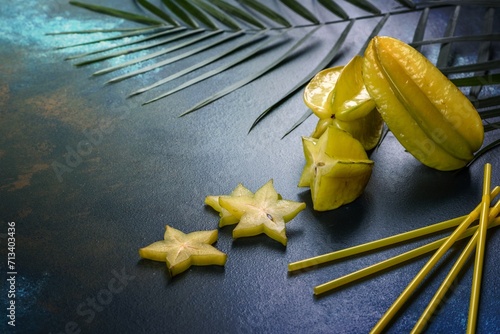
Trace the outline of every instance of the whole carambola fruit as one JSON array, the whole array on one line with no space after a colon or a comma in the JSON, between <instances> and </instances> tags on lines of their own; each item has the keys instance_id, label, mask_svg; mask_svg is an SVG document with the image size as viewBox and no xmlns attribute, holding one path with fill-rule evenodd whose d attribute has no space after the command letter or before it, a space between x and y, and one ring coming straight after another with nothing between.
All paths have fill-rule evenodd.
<instances>
[{"instance_id":1,"label":"whole carambola fruit","mask_svg":"<svg viewBox=\"0 0 500 334\"><path fill-rule=\"evenodd\" d=\"M416 158L425 165L440 170L454 170L463 167L473 158L473 154L482 146L484 135L483 124L477 111L463 93L424 56L406 43L391 37L377 36L371 40L365 52L363 67L363 79L367 89L389 129L404 147Z\"/></svg>"}]
</instances>

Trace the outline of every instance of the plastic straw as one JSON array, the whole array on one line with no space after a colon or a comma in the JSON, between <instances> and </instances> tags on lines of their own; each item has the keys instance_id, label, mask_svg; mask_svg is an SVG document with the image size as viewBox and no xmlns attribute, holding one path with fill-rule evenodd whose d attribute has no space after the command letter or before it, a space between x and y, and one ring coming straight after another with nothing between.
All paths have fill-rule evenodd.
<instances>
[{"instance_id":1,"label":"plastic straw","mask_svg":"<svg viewBox=\"0 0 500 334\"><path fill-rule=\"evenodd\" d=\"M464 220L447 239L434 254L395 301L377 323L372 330L371 333L380 333L388 324L417 287L440 259L465 231L473 221L475 221L479 216L481 211L482 205L480 205L467 216Z\"/></svg>"},{"instance_id":2,"label":"plastic straw","mask_svg":"<svg viewBox=\"0 0 500 334\"><path fill-rule=\"evenodd\" d=\"M358 280L386 269L415 258L437 249L448 239L448 236L425 245L377 263L333 280L314 287L314 294L317 295L327 292ZM472 235L477 231L478 226L474 226L467 229L457 240L460 240ZM494 227L500 225L500 219L497 219L491 222L490 227Z\"/></svg>"},{"instance_id":3,"label":"plastic straw","mask_svg":"<svg viewBox=\"0 0 500 334\"><path fill-rule=\"evenodd\" d=\"M413 334L422 332L425 328L433 313L436 309L451 285L456 278L474 250L477 243L479 232L478 228L464 249L454 265L438 289L426 308L417 322L411 332ZM489 216L489 222L488 228L492 227L500 222L500 218L494 218L500 210L500 202L499 200L491 210Z\"/></svg>"},{"instance_id":4,"label":"plastic straw","mask_svg":"<svg viewBox=\"0 0 500 334\"><path fill-rule=\"evenodd\" d=\"M459 225L468 216L459 217L421 228L370 242L333 252L306 259L291 263L288 266L288 271L294 271L310 267L355 255L402 242L441 231ZM500 186L496 186L491 193L491 198L493 198L500 194ZM475 209L479 210L480 206Z\"/></svg>"},{"instance_id":5,"label":"plastic straw","mask_svg":"<svg viewBox=\"0 0 500 334\"><path fill-rule=\"evenodd\" d=\"M468 318L467 329L466 333L470 334L475 333L479 303L484 257L488 222L489 218L490 193L491 179L491 164L487 163L484 168L483 190L482 203L482 208L479 226L473 277Z\"/></svg>"}]
</instances>

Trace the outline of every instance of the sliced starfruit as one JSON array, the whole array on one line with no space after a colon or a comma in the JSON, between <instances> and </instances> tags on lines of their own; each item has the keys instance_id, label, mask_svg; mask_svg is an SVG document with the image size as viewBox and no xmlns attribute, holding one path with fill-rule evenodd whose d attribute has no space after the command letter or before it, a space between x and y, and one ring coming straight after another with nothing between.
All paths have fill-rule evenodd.
<instances>
[{"instance_id":1,"label":"sliced starfruit","mask_svg":"<svg viewBox=\"0 0 500 334\"><path fill-rule=\"evenodd\" d=\"M174 228L167 225L164 235L164 240L155 242L143 248L139 249L139 255L143 258L157 261L166 262L170 275L174 276L183 272L193 265L201 266L206 265L225 265L228 256L211 245L218 239L218 230L202 231L197 231L186 234Z\"/></svg>"},{"instance_id":2,"label":"sliced starfruit","mask_svg":"<svg viewBox=\"0 0 500 334\"><path fill-rule=\"evenodd\" d=\"M394 38L381 36L372 39L365 52L363 66L363 77L366 87L388 127L401 144L416 158L425 165L440 170L454 170L465 166L473 157L473 153L479 149L483 143L484 133L483 125L478 113L470 102L456 86L419 52L405 43Z\"/></svg>"},{"instance_id":3,"label":"sliced starfruit","mask_svg":"<svg viewBox=\"0 0 500 334\"><path fill-rule=\"evenodd\" d=\"M304 156L305 156L306 164L302 171L300 179L298 185L300 187L310 187L310 185L313 180L316 173L316 169L318 164L325 164L325 160L331 159L324 151L324 144L323 141L321 147L318 143L319 139L311 137L302 137L302 141Z\"/></svg>"},{"instance_id":4,"label":"sliced starfruit","mask_svg":"<svg viewBox=\"0 0 500 334\"><path fill-rule=\"evenodd\" d=\"M374 162L369 159L361 143L348 133L333 126L329 126L319 139L309 138L303 138L304 150L306 162L298 186L310 186L313 208L318 211L324 211L336 209L342 205L352 202L362 194L370 178Z\"/></svg>"},{"instance_id":5,"label":"sliced starfruit","mask_svg":"<svg viewBox=\"0 0 500 334\"><path fill-rule=\"evenodd\" d=\"M231 225L235 224L239 222L239 218L238 218L233 215L227 210L220 206L219 201L219 196L214 195L210 195L205 198L205 204L210 206L219 213L220 218L219 223L219 228L227 225ZM235 189L231 192L230 196L236 197L243 196L253 196L253 193L241 184L238 184Z\"/></svg>"},{"instance_id":6,"label":"sliced starfruit","mask_svg":"<svg viewBox=\"0 0 500 334\"><path fill-rule=\"evenodd\" d=\"M328 127L334 124L334 118L328 118L324 119L319 119L315 128L313 132L310 136L310 137L315 138L317 139L321 137L321 135L325 132Z\"/></svg>"},{"instance_id":7,"label":"sliced starfruit","mask_svg":"<svg viewBox=\"0 0 500 334\"><path fill-rule=\"evenodd\" d=\"M332 92L343 68L343 66L334 67L325 69L317 73L304 89L303 96L304 103L312 110L315 115L321 119L328 119L332 116L331 105L329 98L330 93Z\"/></svg>"},{"instance_id":8,"label":"sliced starfruit","mask_svg":"<svg viewBox=\"0 0 500 334\"><path fill-rule=\"evenodd\" d=\"M332 92L330 93L331 107L336 119L346 122L356 120L366 116L375 109L375 104L365 87L362 75L362 70L363 58L360 56L354 56L343 69Z\"/></svg>"},{"instance_id":9,"label":"sliced starfruit","mask_svg":"<svg viewBox=\"0 0 500 334\"><path fill-rule=\"evenodd\" d=\"M256 191L253 196L219 196L219 202L220 206L228 211L234 216L238 218L239 222L233 230L233 238L248 237L257 235L263 233L286 246L287 240L285 224L295 217L301 211L305 209L306 203L280 199L282 197L275 191L272 179Z\"/></svg>"},{"instance_id":10,"label":"sliced starfruit","mask_svg":"<svg viewBox=\"0 0 500 334\"><path fill-rule=\"evenodd\" d=\"M384 122L379 113L375 108L364 117L351 121L342 121L339 119L334 118L324 119L319 119L315 129L311 135L314 138L319 138L330 125L349 133L362 144L363 148L368 151L374 148L380 140L382 133Z\"/></svg>"},{"instance_id":11,"label":"sliced starfruit","mask_svg":"<svg viewBox=\"0 0 500 334\"><path fill-rule=\"evenodd\" d=\"M376 146L382 134L383 120L375 108L375 104L368 93L363 81L361 70L363 58L356 55L347 65L329 68L318 73L304 89L304 102L319 118L317 125L311 137L319 138L329 125L334 125L338 128L348 132L361 143L366 150L370 150Z\"/></svg>"},{"instance_id":12,"label":"sliced starfruit","mask_svg":"<svg viewBox=\"0 0 500 334\"><path fill-rule=\"evenodd\" d=\"M376 109L372 109L367 115L353 121L343 121L338 118L331 123L336 127L349 133L362 144L363 148L368 151L376 147L381 138L384 124L384 122L380 114Z\"/></svg>"}]
</instances>

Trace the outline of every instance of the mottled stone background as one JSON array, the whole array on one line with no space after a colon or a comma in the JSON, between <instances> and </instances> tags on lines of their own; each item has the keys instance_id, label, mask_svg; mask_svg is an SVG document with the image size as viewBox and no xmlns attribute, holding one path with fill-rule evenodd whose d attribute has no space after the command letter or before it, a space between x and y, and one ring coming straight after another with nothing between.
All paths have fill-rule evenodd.
<instances>
[{"instance_id":1,"label":"mottled stone background","mask_svg":"<svg viewBox=\"0 0 500 334\"><path fill-rule=\"evenodd\" d=\"M97 64L77 68L63 58L94 49L94 45L63 49L55 48L97 38L102 35L46 35L59 31L133 26L122 20L85 11L62 0L4 2L0 9L0 239L2 286L6 286L7 222L16 222L16 328L7 325L6 294L1 294L0 332L39 333L367 333L427 260L427 256L321 298L313 298L312 287L420 244L426 239L295 275L287 275L287 263L467 214L480 201L483 163L493 163L493 184L500 184L500 160L498 150L480 159L470 169L457 173L442 173L424 167L412 158L390 134L371 157L376 163L368 188L360 199L335 211L322 213L313 212L308 190L296 187L304 162L300 137L311 133L316 122L312 117L285 138L280 138L306 110L299 92L287 101L249 134L248 129L258 115L294 85L294 80L310 71L330 47L329 34L339 32L343 27L332 27L309 41L276 71L194 113L178 119L180 113L229 83L234 82L258 65L269 63L271 55L279 55L284 46L279 45L249 62L155 103L141 107L141 103L163 90L128 99L127 94L200 59L202 55L114 85L104 85L111 76L90 77L101 66ZM272 177L277 190L285 199L305 201L309 207L287 226L288 247L263 236L232 241L230 227L221 228L216 246L229 255L226 267L196 267L170 280L164 264L140 260L137 249L162 238L165 224L186 231L217 228L218 215L203 204L206 195L228 193L240 182L254 192ZM500 235L496 229L489 235L478 330L485 334L499 330L500 268ZM431 324L430 332L441 333L463 332L466 322L473 262L469 263ZM461 250L457 246L418 291L390 329L395 333L408 332ZM359 49L377 20L357 22L337 63L345 64ZM392 17L382 33L410 40L418 15ZM441 36L451 10L434 11L428 34ZM485 11L464 7L462 20L469 20L471 29L479 25ZM477 47L460 45L454 49L457 63L472 58ZM102 4L138 11L133 1L108 0ZM493 55L498 59L500 44L493 43ZM435 49L427 48L427 57L435 59ZM486 137L488 143L500 136L493 132ZM176 87L181 80L169 83L164 89ZM381 6L391 7L394 1L382 1ZM110 66L122 59L113 59L106 63ZM202 70L187 77L196 77Z\"/></svg>"}]
</instances>

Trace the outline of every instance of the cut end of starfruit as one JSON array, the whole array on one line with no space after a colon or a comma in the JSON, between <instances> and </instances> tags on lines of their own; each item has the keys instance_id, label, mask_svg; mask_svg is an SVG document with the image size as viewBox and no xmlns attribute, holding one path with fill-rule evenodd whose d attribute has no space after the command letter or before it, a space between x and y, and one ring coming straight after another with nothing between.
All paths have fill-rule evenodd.
<instances>
[{"instance_id":1,"label":"cut end of starfruit","mask_svg":"<svg viewBox=\"0 0 500 334\"><path fill-rule=\"evenodd\" d=\"M331 106L329 95L333 90L340 74L342 72L343 66L338 66L336 67L328 68L317 73L304 89L303 96L304 103L312 110L315 115L321 119L328 118L332 115Z\"/></svg>"},{"instance_id":2,"label":"cut end of starfruit","mask_svg":"<svg viewBox=\"0 0 500 334\"><path fill-rule=\"evenodd\" d=\"M362 75L362 70L363 58L358 55L353 57L345 67L344 67L330 96L332 110L335 115L335 118L345 122L357 120L366 116L375 109L375 104L365 87Z\"/></svg>"},{"instance_id":3,"label":"cut end of starfruit","mask_svg":"<svg viewBox=\"0 0 500 334\"><path fill-rule=\"evenodd\" d=\"M375 107L375 103L369 94L365 86L362 75L363 58L355 55L346 66L330 68L319 72L310 82L304 91L304 101L319 118L317 125L311 137L318 138L322 135L328 126L333 125L340 129L348 132L362 144L365 150L371 150L376 146L382 136L383 120Z\"/></svg>"},{"instance_id":4,"label":"cut end of starfruit","mask_svg":"<svg viewBox=\"0 0 500 334\"><path fill-rule=\"evenodd\" d=\"M352 202L362 194L370 178L373 165L373 161L369 159L361 143L348 133L333 126L329 126L319 139L309 138L303 138L304 152L306 163L302 173L299 185L310 186L313 208L318 211L325 211L335 209L345 204Z\"/></svg>"},{"instance_id":5,"label":"cut end of starfruit","mask_svg":"<svg viewBox=\"0 0 500 334\"><path fill-rule=\"evenodd\" d=\"M408 44L391 37L379 36L372 39L365 52L363 66L363 80L383 119L393 134L410 153L425 165L440 170L454 170L464 167L473 157L474 152L480 148L483 142L484 130L480 116L466 96L423 55Z\"/></svg>"},{"instance_id":6,"label":"cut end of starfruit","mask_svg":"<svg viewBox=\"0 0 500 334\"><path fill-rule=\"evenodd\" d=\"M319 168L317 174L311 187L311 192L313 204L313 208L317 211L323 211L332 210L344 205L352 202L362 194L371 176L373 165L373 161L366 159L367 160L345 161L338 160L335 165L328 169L324 168Z\"/></svg>"}]
</instances>

